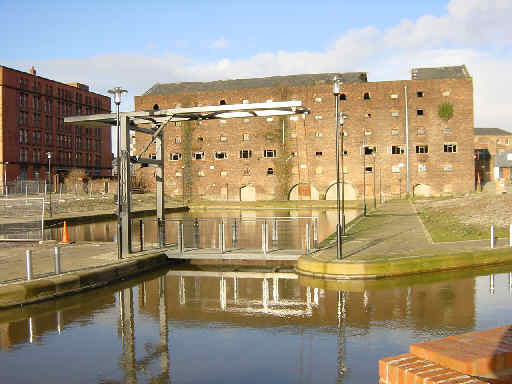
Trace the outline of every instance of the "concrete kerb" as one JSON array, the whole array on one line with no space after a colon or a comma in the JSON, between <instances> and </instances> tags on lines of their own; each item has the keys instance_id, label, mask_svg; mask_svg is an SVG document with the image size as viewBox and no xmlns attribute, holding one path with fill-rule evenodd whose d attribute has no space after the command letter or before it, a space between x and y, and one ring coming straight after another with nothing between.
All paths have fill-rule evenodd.
<instances>
[{"instance_id":1,"label":"concrete kerb","mask_svg":"<svg viewBox=\"0 0 512 384\"><path fill-rule=\"evenodd\" d=\"M71 272L56 276L47 277L34 280L10 284L0 287L0 309L4 309L16 306L35 303L85 291L101 287L133 277L168 265L168 259L166 255L159 251L148 251L123 260L118 263L100 267L92 268L88 270Z\"/></svg>"}]
</instances>

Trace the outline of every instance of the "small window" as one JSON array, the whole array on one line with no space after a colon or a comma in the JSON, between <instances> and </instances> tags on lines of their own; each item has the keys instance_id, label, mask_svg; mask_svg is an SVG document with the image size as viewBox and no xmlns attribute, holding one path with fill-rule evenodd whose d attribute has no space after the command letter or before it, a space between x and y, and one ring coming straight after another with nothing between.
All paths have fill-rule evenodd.
<instances>
[{"instance_id":1,"label":"small window","mask_svg":"<svg viewBox=\"0 0 512 384\"><path fill-rule=\"evenodd\" d=\"M250 176L251 172L249 168L245 168L247 169L244 169L242 173L244 177L245 176Z\"/></svg>"},{"instance_id":2,"label":"small window","mask_svg":"<svg viewBox=\"0 0 512 384\"><path fill-rule=\"evenodd\" d=\"M273 135L271 134L266 134L266 139L269 140L273 140Z\"/></svg>"},{"instance_id":3,"label":"small window","mask_svg":"<svg viewBox=\"0 0 512 384\"><path fill-rule=\"evenodd\" d=\"M264 157L267 158L275 158L276 156L276 150L274 149L268 149L264 150Z\"/></svg>"},{"instance_id":4,"label":"small window","mask_svg":"<svg viewBox=\"0 0 512 384\"><path fill-rule=\"evenodd\" d=\"M373 146L364 146L364 154L367 155L371 155L372 153L376 152L376 148Z\"/></svg>"},{"instance_id":5,"label":"small window","mask_svg":"<svg viewBox=\"0 0 512 384\"><path fill-rule=\"evenodd\" d=\"M426 164L421 163L419 164L418 165L418 172L421 173L425 172L427 171L427 167Z\"/></svg>"},{"instance_id":6,"label":"small window","mask_svg":"<svg viewBox=\"0 0 512 384\"><path fill-rule=\"evenodd\" d=\"M249 123L250 118L249 120L249 118L244 118L243 121L245 123Z\"/></svg>"},{"instance_id":7,"label":"small window","mask_svg":"<svg viewBox=\"0 0 512 384\"><path fill-rule=\"evenodd\" d=\"M372 135L372 130L370 129L366 129L364 133L366 137L367 136Z\"/></svg>"},{"instance_id":8,"label":"small window","mask_svg":"<svg viewBox=\"0 0 512 384\"><path fill-rule=\"evenodd\" d=\"M316 97L314 101L317 103L321 103L322 102L322 98L320 97Z\"/></svg>"},{"instance_id":9,"label":"small window","mask_svg":"<svg viewBox=\"0 0 512 384\"><path fill-rule=\"evenodd\" d=\"M227 156L227 152L215 152L214 157L215 159L220 160L227 159L228 155Z\"/></svg>"},{"instance_id":10,"label":"small window","mask_svg":"<svg viewBox=\"0 0 512 384\"><path fill-rule=\"evenodd\" d=\"M247 159L252 157L252 151L250 150L241 150L240 153L240 158Z\"/></svg>"},{"instance_id":11,"label":"small window","mask_svg":"<svg viewBox=\"0 0 512 384\"><path fill-rule=\"evenodd\" d=\"M368 173L372 173L373 171L373 167L369 166L370 167L365 167L365 172Z\"/></svg>"},{"instance_id":12,"label":"small window","mask_svg":"<svg viewBox=\"0 0 512 384\"><path fill-rule=\"evenodd\" d=\"M267 117L266 121L268 122L272 122L273 121L273 117Z\"/></svg>"},{"instance_id":13,"label":"small window","mask_svg":"<svg viewBox=\"0 0 512 384\"><path fill-rule=\"evenodd\" d=\"M322 157L323 156L323 152L321 151L316 151L315 155L318 157Z\"/></svg>"},{"instance_id":14,"label":"small window","mask_svg":"<svg viewBox=\"0 0 512 384\"><path fill-rule=\"evenodd\" d=\"M392 99L398 99L398 95L396 94L391 94L390 97Z\"/></svg>"},{"instance_id":15,"label":"small window","mask_svg":"<svg viewBox=\"0 0 512 384\"><path fill-rule=\"evenodd\" d=\"M203 142L204 140L204 138L203 137L199 137L196 139L200 142Z\"/></svg>"},{"instance_id":16,"label":"small window","mask_svg":"<svg viewBox=\"0 0 512 384\"><path fill-rule=\"evenodd\" d=\"M242 104L249 104L249 100L247 99L243 99L242 102Z\"/></svg>"},{"instance_id":17,"label":"small window","mask_svg":"<svg viewBox=\"0 0 512 384\"><path fill-rule=\"evenodd\" d=\"M444 91L443 93L442 91L442 96L445 97L451 96L450 95L450 91Z\"/></svg>"},{"instance_id":18,"label":"small window","mask_svg":"<svg viewBox=\"0 0 512 384\"><path fill-rule=\"evenodd\" d=\"M392 166L392 173L400 173L401 171L401 167L397 165L396 166Z\"/></svg>"},{"instance_id":19,"label":"small window","mask_svg":"<svg viewBox=\"0 0 512 384\"><path fill-rule=\"evenodd\" d=\"M369 92L365 92L363 95L363 99L366 100L370 100L371 96L370 98L370 94Z\"/></svg>"},{"instance_id":20,"label":"small window","mask_svg":"<svg viewBox=\"0 0 512 384\"><path fill-rule=\"evenodd\" d=\"M400 145L401 146L392 146L391 151L392 154L403 154L405 153L405 149L404 146Z\"/></svg>"},{"instance_id":21,"label":"small window","mask_svg":"<svg viewBox=\"0 0 512 384\"><path fill-rule=\"evenodd\" d=\"M419 136L425 135L425 129L423 127L419 127L418 129L417 127L417 135L421 135Z\"/></svg>"},{"instance_id":22,"label":"small window","mask_svg":"<svg viewBox=\"0 0 512 384\"><path fill-rule=\"evenodd\" d=\"M399 116L399 112L397 111L392 111L391 113L392 117L397 117Z\"/></svg>"},{"instance_id":23,"label":"small window","mask_svg":"<svg viewBox=\"0 0 512 384\"><path fill-rule=\"evenodd\" d=\"M455 153L457 152L457 148L456 144L444 144L444 152L447 153Z\"/></svg>"},{"instance_id":24,"label":"small window","mask_svg":"<svg viewBox=\"0 0 512 384\"><path fill-rule=\"evenodd\" d=\"M225 177L223 176L227 176L227 171L221 171L220 174L220 176Z\"/></svg>"},{"instance_id":25,"label":"small window","mask_svg":"<svg viewBox=\"0 0 512 384\"><path fill-rule=\"evenodd\" d=\"M272 168L268 168L267 171L267 175L274 175L274 169Z\"/></svg>"},{"instance_id":26,"label":"small window","mask_svg":"<svg viewBox=\"0 0 512 384\"><path fill-rule=\"evenodd\" d=\"M510 140L508 139L509 138L505 139L505 145L509 145L510 144Z\"/></svg>"},{"instance_id":27,"label":"small window","mask_svg":"<svg viewBox=\"0 0 512 384\"><path fill-rule=\"evenodd\" d=\"M341 94L340 94L339 98L340 100L345 101L347 99L345 94L343 93Z\"/></svg>"},{"instance_id":28,"label":"small window","mask_svg":"<svg viewBox=\"0 0 512 384\"><path fill-rule=\"evenodd\" d=\"M443 166L443 171L447 172L451 172L453 170L453 166L450 164L446 165Z\"/></svg>"},{"instance_id":29,"label":"small window","mask_svg":"<svg viewBox=\"0 0 512 384\"><path fill-rule=\"evenodd\" d=\"M150 155L150 159L156 160L156 153L151 153Z\"/></svg>"},{"instance_id":30,"label":"small window","mask_svg":"<svg viewBox=\"0 0 512 384\"><path fill-rule=\"evenodd\" d=\"M298 156L298 152L291 152L291 156L293 157L297 157Z\"/></svg>"},{"instance_id":31,"label":"small window","mask_svg":"<svg viewBox=\"0 0 512 384\"><path fill-rule=\"evenodd\" d=\"M243 141L248 141L249 139L249 135L248 133L244 133L242 137Z\"/></svg>"},{"instance_id":32,"label":"small window","mask_svg":"<svg viewBox=\"0 0 512 384\"><path fill-rule=\"evenodd\" d=\"M194 160L204 160L204 152L194 152L196 153L192 153L194 154L192 155Z\"/></svg>"},{"instance_id":33,"label":"small window","mask_svg":"<svg viewBox=\"0 0 512 384\"><path fill-rule=\"evenodd\" d=\"M180 153L171 153L170 156L170 160L173 161L177 161L182 159L182 154Z\"/></svg>"},{"instance_id":34,"label":"small window","mask_svg":"<svg viewBox=\"0 0 512 384\"><path fill-rule=\"evenodd\" d=\"M423 91L418 91L417 93L417 97L419 97L420 98L424 96L424 95Z\"/></svg>"},{"instance_id":35,"label":"small window","mask_svg":"<svg viewBox=\"0 0 512 384\"><path fill-rule=\"evenodd\" d=\"M227 137L225 136L220 136L220 141L222 142L226 142L227 141Z\"/></svg>"},{"instance_id":36,"label":"small window","mask_svg":"<svg viewBox=\"0 0 512 384\"><path fill-rule=\"evenodd\" d=\"M424 154L428 153L428 145L417 145L416 148L416 153L419 154Z\"/></svg>"},{"instance_id":37,"label":"small window","mask_svg":"<svg viewBox=\"0 0 512 384\"><path fill-rule=\"evenodd\" d=\"M318 131L318 132L315 133L315 136L318 137L322 137L323 135L323 133Z\"/></svg>"},{"instance_id":38,"label":"small window","mask_svg":"<svg viewBox=\"0 0 512 384\"><path fill-rule=\"evenodd\" d=\"M294 139L298 136L297 135L296 132L290 132L290 137Z\"/></svg>"},{"instance_id":39,"label":"small window","mask_svg":"<svg viewBox=\"0 0 512 384\"><path fill-rule=\"evenodd\" d=\"M175 141L176 144L180 144L182 141L181 137L177 137L176 136Z\"/></svg>"},{"instance_id":40,"label":"small window","mask_svg":"<svg viewBox=\"0 0 512 384\"><path fill-rule=\"evenodd\" d=\"M391 131L391 135L399 135L399 129L392 129Z\"/></svg>"},{"instance_id":41,"label":"small window","mask_svg":"<svg viewBox=\"0 0 512 384\"><path fill-rule=\"evenodd\" d=\"M423 116L424 112L423 109L417 109L416 111L418 116Z\"/></svg>"},{"instance_id":42,"label":"small window","mask_svg":"<svg viewBox=\"0 0 512 384\"><path fill-rule=\"evenodd\" d=\"M219 105L226 105L226 101L223 99L222 98L219 102Z\"/></svg>"},{"instance_id":43,"label":"small window","mask_svg":"<svg viewBox=\"0 0 512 384\"><path fill-rule=\"evenodd\" d=\"M318 114L319 115L315 115L315 119L318 120L322 120L323 118L323 116Z\"/></svg>"},{"instance_id":44,"label":"small window","mask_svg":"<svg viewBox=\"0 0 512 384\"><path fill-rule=\"evenodd\" d=\"M367 118L371 118L372 117L371 113L365 113L364 117Z\"/></svg>"},{"instance_id":45,"label":"small window","mask_svg":"<svg viewBox=\"0 0 512 384\"><path fill-rule=\"evenodd\" d=\"M198 176L200 177L204 177L205 176L205 172L203 170L199 170L201 171L198 171Z\"/></svg>"}]
</instances>

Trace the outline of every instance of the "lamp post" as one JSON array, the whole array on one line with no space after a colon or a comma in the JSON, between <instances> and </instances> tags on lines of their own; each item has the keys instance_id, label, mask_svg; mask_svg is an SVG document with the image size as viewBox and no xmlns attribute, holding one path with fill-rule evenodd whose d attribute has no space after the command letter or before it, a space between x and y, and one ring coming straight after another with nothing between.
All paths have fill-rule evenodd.
<instances>
[{"instance_id":1,"label":"lamp post","mask_svg":"<svg viewBox=\"0 0 512 384\"><path fill-rule=\"evenodd\" d=\"M341 239L342 232L340 210L340 166L339 162L340 158L339 143L339 97L340 93L341 83L337 77L335 76L333 80L333 91L335 106L335 132L336 138L335 137L336 148L336 186L337 214L336 238L337 250L337 260L342 260L342 237Z\"/></svg>"},{"instance_id":2,"label":"lamp post","mask_svg":"<svg viewBox=\"0 0 512 384\"><path fill-rule=\"evenodd\" d=\"M378 163L379 163L379 188L380 200L380 204L382 204L382 159L380 159Z\"/></svg>"},{"instance_id":3,"label":"lamp post","mask_svg":"<svg viewBox=\"0 0 512 384\"><path fill-rule=\"evenodd\" d=\"M339 114L339 124L341 127L341 151L340 149L341 155L341 195L341 229L343 236L345 233L345 202L344 197L345 193L344 176L345 172L344 171L344 119L348 116L341 112Z\"/></svg>"},{"instance_id":4,"label":"lamp post","mask_svg":"<svg viewBox=\"0 0 512 384\"><path fill-rule=\"evenodd\" d=\"M120 87L116 87L107 92L114 95L114 103L116 104L117 114L116 124L117 126L117 168L118 178L117 201L118 225L117 232L118 254L118 259L121 259L121 236L122 232L121 221L121 211L122 207L121 200L121 176L120 168L121 166L120 157L120 108L121 98L122 94L128 92Z\"/></svg>"},{"instance_id":5,"label":"lamp post","mask_svg":"<svg viewBox=\"0 0 512 384\"><path fill-rule=\"evenodd\" d=\"M6 169L9 162L2 162L4 171L3 176L3 186L4 190L3 192L6 197L7 197L8 193L7 188L7 182Z\"/></svg>"},{"instance_id":6,"label":"lamp post","mask_svg":"<svg viewBox=\"0 0 512 384\"><path fill-rule=\"evenodd\" d=\"M364 136L363 137L363 151L362 149L363 155L363 216L366 216L367 209L366 204L366 155L366 144Z\"/></svg>"},{"instance_id":7,"label":"lamp post","mask_svg":"<svg viewBox=\"0 0 512 384\"><path fill-rule=\"evenodd\" d=\"M50 208L50 216L52 216L52 187L51 168L51 159L52 155L51 152L47 152L48 164L48 178L49 190Z\"/></svg>"},{"instance_id":8,"label":"lamp post","mask_svg":"<svg viewBox=\"0 0 512 384\"><path fill-rule=\"evenodd\" d=\"M185 170L185 166L183 165L181 166L182 172L182 194L183 194L182 198L183 202L183 206L185 206L185 176L184 174Z\"/></svg>"},{"instance_id":9,"label":"lamp post","mask_svg":"<svg viewBox=\"0 0 512 384\"><path fill-rule=\"evenodd\" d=\"M376 152L374 151L372 151L373 163L373 195L374 209L376 209Z\"/></svg>"}]
</instances>

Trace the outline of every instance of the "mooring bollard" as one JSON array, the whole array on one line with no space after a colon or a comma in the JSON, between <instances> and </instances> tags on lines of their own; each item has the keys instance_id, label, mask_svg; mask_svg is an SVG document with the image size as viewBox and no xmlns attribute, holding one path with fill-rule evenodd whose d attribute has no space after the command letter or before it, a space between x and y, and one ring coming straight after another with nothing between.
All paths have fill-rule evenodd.
<instances>
[{"instance_id":1,"label":"mooring bollard","mask_svg":"<svg viewBox=\"0 0 512 384\"><path fill-rule=\"evenodd\" d=\"M495 247L495 232L494 225L491 225L491 234L490 243L490 247L493 248Z\"/></svg>"},{"instance_id":2,"label":"mooring bollard","mask_svg":"<svg viewBox=\"0 0 512 384\"><path fill-rule=\"evenodd\" d=\"M27 280L31 280L32 278L32 251L30 250L26 250L26 278Z\"/></svg>"},{"instance_id":3,"label":"mooring bollard","mask_svg":"<svg viewBox=\"0 0 512 384\"><path fill-rule=\"evenodd\" d=\"M140 245L140 251L142 252L144 249L144 223L142 219L139 222L139 227Z\"/></svg>"},{"instance_id":4,"label":"mooring bollard","mask_svg":"<svg viewBox=\"0 0 512 384\"><path fill-rule=\"evenodd\" d=\"M55 247L54 250L54 270L56 275L61 273L61 266L60 249L59 247Z\"/></svg>"}]
</instances>

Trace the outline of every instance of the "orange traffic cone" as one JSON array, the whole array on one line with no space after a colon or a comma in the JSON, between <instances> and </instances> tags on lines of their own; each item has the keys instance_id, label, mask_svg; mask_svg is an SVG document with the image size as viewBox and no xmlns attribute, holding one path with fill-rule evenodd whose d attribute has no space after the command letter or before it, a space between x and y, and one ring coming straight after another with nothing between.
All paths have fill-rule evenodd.
<instances>
[{"instance_id":1,"label":"orange traffic cone","mask_svg":"<svg viewBox=\"0 0 512 384\"><path fill-rule=\"evenodd\" d=\"M70 243L70 239L69 238L67 228L67 224L65 220L64 222L62 236L62 241L59 243L63 244L67 244Z\"/></svg>"}]
</instances>

